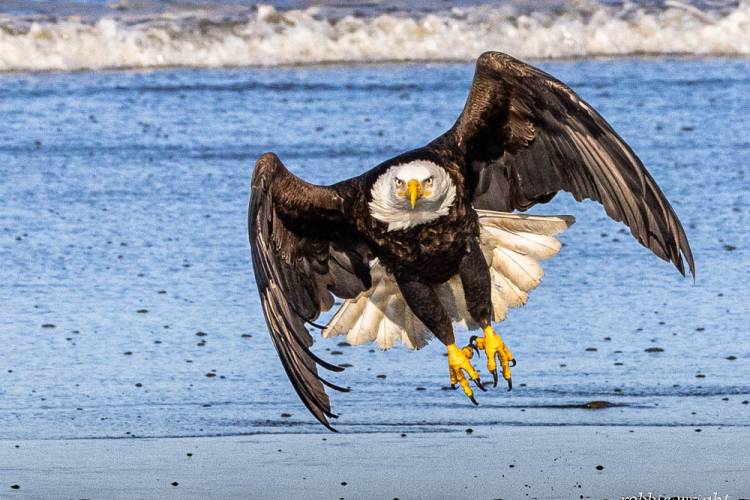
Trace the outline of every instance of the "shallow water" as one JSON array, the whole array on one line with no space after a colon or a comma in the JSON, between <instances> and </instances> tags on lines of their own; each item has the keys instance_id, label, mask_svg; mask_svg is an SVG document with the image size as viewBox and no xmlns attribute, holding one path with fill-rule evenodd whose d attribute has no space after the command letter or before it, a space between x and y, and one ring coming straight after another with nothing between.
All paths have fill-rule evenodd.
<instances>
[{"instance_id":1,"label":"shallow water","mask_svg":"<svg viewBox=\"0 0 750 500\"><path fill-rule=\"evenodd\" d=\"M202 435L320 430L290 387L266 333L252 276L246 232L246 208L252 163L264 151L275 151L298 175L323 184L353 176L404 150L424 144L449 127L461 109L472 75L472 66L433 64L255 69L0 75L0 201L0 340L0 438L104 437ZM470 425L750 425L750 342L748 336L749 152L750 60L631 60L542 63L543 67L572 85L608 118L647 163L685 224L699 269L695 284L643 249L593 203L579 205L565 195L536 212L575 214L579 222L563 235L564 251L546 264L546 279L524 308L512 312L500 328L519 362L514 371L515 389L480 393L477 409L457 393L440 389L448 384L446 361L437 342L418 352L339 347L336 340L316 342L324 358L353 365L333 381L353 387L352 393L332 396L342 431L414 430L431 431ZM570 406L602 399L619 406L595 411Z\"/></svg>"}]
</instances>

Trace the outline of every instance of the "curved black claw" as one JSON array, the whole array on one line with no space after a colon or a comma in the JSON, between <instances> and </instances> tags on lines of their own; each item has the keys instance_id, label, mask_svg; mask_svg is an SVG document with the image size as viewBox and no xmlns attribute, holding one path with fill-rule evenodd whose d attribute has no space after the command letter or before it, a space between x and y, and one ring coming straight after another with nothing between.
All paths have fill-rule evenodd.
<instances>
[{"instance_id":1,"label":"curved black claw","mask_svg":"<svg viewBox=\"0 0 750 500\"><path fill-rule=\"evenodd\" d=\"M475 398L474 395L472 395L468 397L472 402L473 404L478 406L479 404Z\"/></svg>"},{"instance_id":2,"label":"curved black claw","mask_svg":"<svg viewBox=\"0 0 750 500\"><path fill-rule=\"evenodd\" d=\"M481 357L481 353L479 348L478 347L476 342L477 338L477 336L471 336L469 340L469 345L476 353L478 357Z\"/></svg>"},{"instance_id":3,"label":"curved black claw","mask_svg":"<svg viewBox=\"0 0 750 500\"><path fill-rule=\"evenodd\" d=\"M515 359L516 358L513 358L509 360L509 367L515 367L517 363Z\"/></svg>"},{"instance_id":4,"label":"curved black claw","mask_svg":"<svg viewBox=\"0 0 750 500\"><path fill-rule=\"evenodd\" d=\"M512 389L512 378L508 378L507 380L508 386L508 391L511 391Z\"/></svg>"},{"instance_id":5,"label":"curved black claw","mask_svg":"<svg viewBox=\"0 0 750 500\"><path fill-rule=\"evenodd\" d=\"M491 373L493 377L493 388L496 387L497 387L498 381L498 376L496 368L495 370L492 370Z\"/></svg>"},{"instance_id":6,"label":"curved black claw","mask_svg":"<svg viewBox=\"0 0 750 500\"><path fill-rule=\"evenodd\" d=\"M486 390L481 381L479 378L472 380L481 391L486 392Z\"/></svg>"}]
</instances>

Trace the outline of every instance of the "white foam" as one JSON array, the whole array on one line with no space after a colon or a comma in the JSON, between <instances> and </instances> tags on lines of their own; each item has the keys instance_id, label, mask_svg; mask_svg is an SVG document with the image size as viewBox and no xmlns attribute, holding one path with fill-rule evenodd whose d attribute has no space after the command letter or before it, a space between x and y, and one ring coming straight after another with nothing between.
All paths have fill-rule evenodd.
<instances>
[{"instance_id":1,"label":"white foam","mask_svg":"<svg viewBox=\"0 0 750 500\"><path fill-rule=\"evenodd\" d=\"M172 66L207 67L326 63L425 60L432 61L471 60L485 50L500 50L522 58L558 58L644 54L725 55L750 55L750 1L744 1L729 11L703 11L668 0L666 8L657 10L627 7L618 10L596 4L588 10L576 9L516 15L508 9L495 6L480 6L457 9L439 14L384 14L365 18L348 16L333 20L325 17L317 7L281 12L263 4L242 19L218 22L205 12L161 14L135 22L109 17L92 21L70 18L52 21L34 20L22 22L12 17L0 17L0 71L167 67Z\"/></svg>"}]
</instances>

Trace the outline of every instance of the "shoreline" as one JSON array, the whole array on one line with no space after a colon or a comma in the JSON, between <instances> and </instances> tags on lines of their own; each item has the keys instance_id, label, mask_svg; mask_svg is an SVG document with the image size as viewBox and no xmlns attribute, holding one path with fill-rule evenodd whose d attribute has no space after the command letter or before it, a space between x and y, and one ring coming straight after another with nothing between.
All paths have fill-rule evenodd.
<instances>
[{"instance_id":1,"label":"shoreline","mask_svg":"<svg viewBox=\"0 0 750 500\"><path fill-rule=\"evenodd\" d=\"M106 73L143 73L179 71L261 70L332 69L354 67L429 65L473 66L475 59L468 58L424 59L411 59L342 60L268 64L183 65L179 64L170 65L124 66L89 67L65 69L56 68L40 69L0 69L0 76L28 75ZM743 54L727 52L719 52L707 54L682 53L678 52L670 53L641 53L617 54L591 54L576 56L525 57L524 60L536 64L571 63L590 61L650 61L673 60L695 61L714 60L725 61L729 60L746 61L750 59L750 54Z\"/></svg>"}]
</instances>

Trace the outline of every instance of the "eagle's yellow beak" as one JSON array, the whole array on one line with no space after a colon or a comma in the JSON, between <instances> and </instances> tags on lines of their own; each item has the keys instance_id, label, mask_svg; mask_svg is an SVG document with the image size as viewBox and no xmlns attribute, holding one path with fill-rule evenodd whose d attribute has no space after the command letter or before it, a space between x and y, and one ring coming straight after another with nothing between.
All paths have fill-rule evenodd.
<instances>
[{"instance_id":1,"label":"eagle's yellow beak","mask_svg":"<svg viewBox=\"0 0 750 500\"><path fill-rule=\"evenodd\" d=\"M422 191L420 182L415 179L410 179L407 184L407 189L405 194L408 194L410 202L411 208L414 209L417 199L422 196Z\"/></svg>"}]
</instances>

